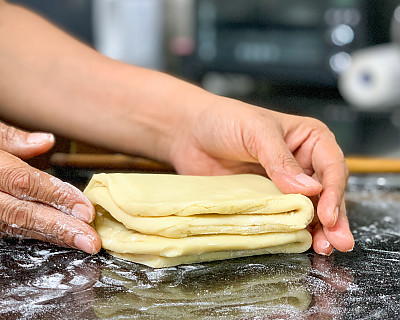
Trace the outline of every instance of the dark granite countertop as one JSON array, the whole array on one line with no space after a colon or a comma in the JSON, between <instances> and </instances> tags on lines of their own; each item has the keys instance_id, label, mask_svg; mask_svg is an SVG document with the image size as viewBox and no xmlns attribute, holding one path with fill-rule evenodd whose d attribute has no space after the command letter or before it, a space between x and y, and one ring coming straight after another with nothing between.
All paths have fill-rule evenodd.
<instances>
[{"instance_id":1,"label":"dark granite countertop","mask_svg":"<svg viewBox=\"0 0 400 320\"><path fill-rule=\"evenodd\" d=\"M0 319L231 319L399 319L400 312L400 178L395 176L352 176L347 191L347 205L352 228L356 241L355 249L347 254L335 252L329 257L319 256L310 251L304 254L263 256L161 269L153 269L113 258L104 253L93 256L74 250L61 248L32 240L0 239Z\"/></svg>"}]
</instances>

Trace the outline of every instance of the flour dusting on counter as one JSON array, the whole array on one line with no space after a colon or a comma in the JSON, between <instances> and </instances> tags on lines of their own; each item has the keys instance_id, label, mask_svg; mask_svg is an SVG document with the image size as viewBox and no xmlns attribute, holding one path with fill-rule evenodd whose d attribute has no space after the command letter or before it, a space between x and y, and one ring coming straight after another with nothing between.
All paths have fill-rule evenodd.
<instances>
[{"instance_id":1,"label":"flour dusting on counter","mask_svg":"<svg viewBox=\"0 0 400 320\"><path fill-rule=\"evenodd\" d=\"M266 319L270 318L289 319L327 318L332 319L392 319L400 314L399 296L400 290L400 189L389 188L384 185L388 180L378 182L352 181L347 193L347 207L356 242L354 250L349 253L334 252L330 257L320 256L314 253L262 256L158 269L154 269L114 258L103 252L93 257L77 250L61 248L34 240L0 239L0 319L42 320L53 319L210 319Z\"/></svg>"}]
</instances>

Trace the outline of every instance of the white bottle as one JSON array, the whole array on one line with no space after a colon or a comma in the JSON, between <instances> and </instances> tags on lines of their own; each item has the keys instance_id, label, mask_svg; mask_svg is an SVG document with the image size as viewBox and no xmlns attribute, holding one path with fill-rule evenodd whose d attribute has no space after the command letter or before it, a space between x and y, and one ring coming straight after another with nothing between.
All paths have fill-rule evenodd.
<instances>
[{"instance_id":1,"label":"white bottle","mask_svg":"<svg viewBox=\"0 0 400 320\"><path fill-rule=\"evenodd\" d=\"M93 0L93 21L94 43L95 47L98 51L111 58L131 64L139 66L158 70L162 70L164 66L164 9L163 0Z\"/></svg>"}]
</instances>

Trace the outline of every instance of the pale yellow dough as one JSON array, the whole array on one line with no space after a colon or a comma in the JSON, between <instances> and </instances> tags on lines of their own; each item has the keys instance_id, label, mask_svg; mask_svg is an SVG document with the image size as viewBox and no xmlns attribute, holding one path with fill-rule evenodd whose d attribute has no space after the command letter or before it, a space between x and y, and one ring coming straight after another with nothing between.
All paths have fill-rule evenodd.
<instances>
[{"instance_id":1,"label":"pale yellow dough","mask_svg":"<svg viewBox=\"0 0 400 320\"><path fill-rule=\"evenodd\" d=\"M94 224L102 240L103 247L113 254L126 259L155 267L159 267L269 253L290 252L303 252L311 246L311 236L305 228L313 218L313 205L307 197L293 194L283 195L271 181L261 176L247 174L243 175L206 177L153 174L95 174L84 192L96 207L97 214Z\"/></svg>"}]
</instances>

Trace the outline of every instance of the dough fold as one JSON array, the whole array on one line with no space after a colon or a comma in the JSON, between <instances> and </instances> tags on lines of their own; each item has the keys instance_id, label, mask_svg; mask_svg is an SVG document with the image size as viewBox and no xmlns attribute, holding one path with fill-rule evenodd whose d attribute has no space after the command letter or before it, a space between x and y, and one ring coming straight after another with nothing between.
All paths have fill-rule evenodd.
<instances>
[{"instance_id":1,"label":"dough fold","mask_svg":"<svg viewBox=\"0 0 400 320\"><path fill-rule=\"evenodd\" d=\"M311 245L311 236L305 228L312 221L314 208L310 200L306 197L296 194L283 195L270 180L260 176L247 174L228 176L185 176L161 174L98 174L93 176L84 192L96 209L95 227L101 237L104 248L114 255L133 261L155 267L159 267L272 253L297 253L306 251Z\"/></svg>"}]
</instances>

